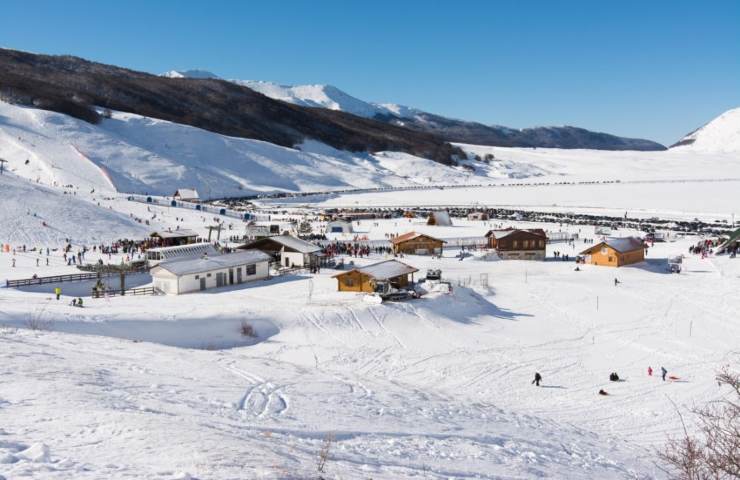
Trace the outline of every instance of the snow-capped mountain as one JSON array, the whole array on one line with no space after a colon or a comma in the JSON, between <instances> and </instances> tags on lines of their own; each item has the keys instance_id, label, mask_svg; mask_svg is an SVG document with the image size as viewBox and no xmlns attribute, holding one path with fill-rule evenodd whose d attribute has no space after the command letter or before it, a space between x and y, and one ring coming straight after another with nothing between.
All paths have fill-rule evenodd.
<instances>
[{"instance_id":1,"label":"snow-capped mountain","mask_svg":"<svg viewBox=\"0 0 740 480\"><path fill-rule=\"evenodd\" d=\"M621 137L570 126L558 126L517 129L496 125L491 125L450 118L426 112L416 108L397 104L368 102L357 98L332 85L315 84L307 85L282 85L267 81L245 80L228 80L234 83L247 87L270 98L302 106L341 111L441 137L448 141L493 146L596 149L603 150L665 150L663 145L647 140ZM195 70L193 75L188 72L168 72L165 76L181 78L203 78L201 70Z\"/></svg>"},{"instance_id":2,"label":"snow-capped mountain","mask_svg":"<svg viewBox=\"0 0 740 480\"><path fill-rule=\"evenodd\" d=\"M220 77L213 73L208 71L202 70L195 69L191 70L180 71L176 70L171 70L160 75L169 78L184 78L207 79L219 79Z\"/></svg>"},{"instance_id":3,"label":"snow-capped mountain","mask_svg":"<svg viewBox=\"0 0 740 480\"><path fill-rule=\"evenodd\" d=\"M692 149L697 151L708 152L726 153L731 152L740 152L740 107L726 111L702 127L688 134L675 144L672 148Z\"/></svg>"}]
</instances>

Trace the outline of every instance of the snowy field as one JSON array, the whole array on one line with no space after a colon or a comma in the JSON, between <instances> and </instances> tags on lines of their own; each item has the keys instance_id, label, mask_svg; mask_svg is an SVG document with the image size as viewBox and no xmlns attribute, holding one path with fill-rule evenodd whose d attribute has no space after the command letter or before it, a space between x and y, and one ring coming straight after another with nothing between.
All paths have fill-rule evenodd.
<instances>
[{"instance_id":1,"label":"snowy field","mask_svg":"<svg viewBox=\"0 0 740 480\"><path fill-rule=\"evenodd\" d=\"M538 211L573 212L603 215L623 216L626 210L633 217L675 219L732 220L733 214L740 219L740 207L736 200L740 185L740 180L722 180L718 181L696 181L567 185L507 186L455 188L336 194L264 201L264 206L290 206L305 205L316 208L411 207L435 207L439 208L451 206L526 209Z\"/></svg>"},{"instance_id":2,"label":"snowy field","mask_svg":"<svg viewBox=\"0 0 740 480\"><path fill-rule=\"evenodd\" d=\"M91 299L89 283L63 284L62 300L52 298L53 284L19 290L0 287L0 476L9 479L156 479L317 478L321 450L329 450L324 477L336 479L664 478L654 452L681 427L673 404L683 411L723 395L712 377L722 365L738 365L740 261L723 257L687 257L681 275L666 274L666 257L687 253L696 236L654 245L645 263L616 270L552 260L555 250L574 257L586 244L551 244L546 262L485 261L475 256L460 260L448 249L442 259L411 256L402 259L422 271L439 267L454 286L452 295L434 294L410 302L370 305L357 294L336 292L335 270L293 275L191 295ZM465 146L474 172L392 152L358 156L312 143L289 149L121 113L95 127L62 115L0 104L0 153L11 172L1 176L0 244L10 244L17 252L0 252L0 280L77 272L65 263L60 249L69 238L76 250L125 237L139 239L158 229L192 228L205 238L208 225L224 221L222 238L243 233L243 222L190 210L129 202L120 190L170 194L178 187L196 187L204 194L280 190L314 190L440 184L497 184L493 186L332 195L266 202L264 206L358 207L479 205L667 218L732 219L737 201L740 167L736 150L717 147L737 125L732 115L693 134L694 144L663 152L595 152ZM428 227L418 218L359 222L355 233L374 240L413 230L444 238L479 236L500 223L456 220L453 227ZM665 382L645 372L664 366L680 380ZM87 261L121 262L125 258L88 252ZM507 223L511 226L562 229L561 225ZM255 338L240 334L243 320L255 327ZM557 185L553 183L609 180L621 183ZM70 307L71 296L85 296L85 308ZM544 387L530 385L535 370L543 374ZM148 276L130 277L130 286L147 285ZM581 238L595 238L593 227L580 226ZM488 164L471 159L489 153L496 158ZM383 259L377 257L345 260L363 264ZM614 370L626 381L617 383L607 381Z\"/></svg>"},{"instance_id":3,"label":"snowy field","mask_svg":"<svg viewBox=\"0 0 740 480\"><path fill-rule=\"evenodd\" d=\"M687 258L682 275L665 274L665 257L686 252L692 238L651 247L647 263L617 270L586 266L576 273L572 262L483 261L473 257L460 261L450 249L442 259L408 256L402 260L422 270L436 266L456 285L452 295L433 294L417 301L369 305L356 294L337 292L332 269L315 276L299 275L184 296L89 299L82 310L69 306L69 295L56 302L49 292L0 289L0 379L0 474L8 478L315 478L319 453L329 439L328 478L661 478L654 451L680 427L672 402L685 409L721 395L712 375L721 365L738 363L740 262L723 257ZM362 222L357 229L376 239L411 228L443 237L481 235L492 223L458 221L454 227L426 227L413 220ZM27 276L36 270L31 257L22 257L12 276ZM645 373L664 366L681 381L664 382ZM584 246L579 242L573 247L554 243L549 250L574 255ZM255 326L257 338L243 337L239 332L243 319ZM10 254L0 254L0 277L6 276ZM535 370L544 374L544 388L530 385ZM626 382L610 383L607 375L616 370ZM146 205L122 201L117 207L147 209ZM599 388L608 389L610 397L597 396ZM57 263L56 273L72 270ZM593 233L581 226L582 237Z\"/></svg>"}]
</instances>

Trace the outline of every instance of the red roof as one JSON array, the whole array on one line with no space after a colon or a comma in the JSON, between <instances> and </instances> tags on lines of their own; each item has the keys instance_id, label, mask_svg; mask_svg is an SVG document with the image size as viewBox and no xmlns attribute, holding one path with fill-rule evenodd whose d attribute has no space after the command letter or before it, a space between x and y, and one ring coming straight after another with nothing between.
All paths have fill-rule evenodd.
<instances>
[{"instance_id":1,"label":"red roof","mask_svg":"<svg viewBox=\"0 0 740 480\"><path fill-rule=\"evenodd\" d=\"M395 245L401 243L420 237L426 237L439 242L446 243L444 240L438 239L429 235L418 233L412 231L394 238L390 241Z\"/></svg>"}]
</instances>

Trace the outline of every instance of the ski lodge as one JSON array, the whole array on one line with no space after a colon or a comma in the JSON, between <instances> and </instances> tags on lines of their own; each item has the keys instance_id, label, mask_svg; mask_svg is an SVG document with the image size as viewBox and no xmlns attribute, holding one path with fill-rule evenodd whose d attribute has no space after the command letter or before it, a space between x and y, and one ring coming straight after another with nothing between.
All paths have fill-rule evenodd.
<instances>
[{"instance_id":1,"label":"ski lodge","mask_svg":"<svg viewBox=\"0 0 740 480\"><path fill-rule=\"evenodd\" d=\"M320 265L324 257L319 246L296 237L288 235L276 235L273 236L261 238L237 247L240 250L256 249L269 254L283 267L315 267Z\"/></svg>"},{"instance_id":2,"label":"ski lodge","mask_svg":"<svg viewBox=\"0 0 740 480\"><path fill-rule=\"evenodd\" d=\"M487 243L488 248L495 250L498 255L501 259L536 260L543 261L546 256L547 235L543 229L511 229L491 230L486 233Z\"/></svg>"},{"instance_id":3,"label":"ski lodge","mask_svg":"<svg viewBox=\"0 0 740 480\"><path fill-rule=\"evenodd\" d=\"M183 245L196 243L199 235L191 230L181 229L179 230L175 230L159 231L151 233L150 237L156 245L164 247Z\"/></svg>"},{"instance_id":4,"label":"ski lodge","mask_svg":"<svg viewBox=\"0 0 740 480\"><path fill-rule=\"evenodd\" d=\"M151 271L154 287L165 293L175 295L248 282L269 277L270 256L257 250L247 250L238 252L208 257L192 259L182 259L163 262L154 267Z\"/></svg>"},{"instance_id":5,"label":"ski lodge","mask_svg":"<svg viewBox=\"0 0 740 480\"><path fill-rule=\"evenodd\" d=\"M453 226L452 221L449 212L445 211L435 211L431 212L427 220L427 225L434 226Z\"/></svg>"},{"instance_id":6,"label":"ski lodge","mask_svg":"<svg viewBox=\"0 0 740 480\"><path fill-rule=\"evenodd\" d=\"M585 257L585 263L596 265L618 267L626 265L638 263L644 261L645 250L643 241L636 237L632 237L616 238L610 237L588 248L579 254Z\"/></svg>"},{"instance_id":7,"label":"ski lodge","mask_svg":"<svg viewBox=\"0 0 740 480\"><path fill-rule=\"evenodd\" d=\"M179 189L173 194L173 199L182 201L193 202L199 202L200 200L197 190L193 189Z\"/></svg>"},{"instance_id":8,"label":"ski lodge","mask_svg":"<svg viewBox=\"0 0 740 480\"><path fill-rule=\"evenodd\" d=\"M391 242L394 253L413 254L418 255L441 254L445 241L428 235L414 232L410 232L391 239Z\"/></svg>"},{"instance_id":9,"label":"ski lodge","mask_svg":"<svg viewBox=\"0 0 740 480\"><path fill-rule=\"evenodd\" d=\"M391 259L363 267L350 270L333 276L338 282L338 291L343 292L362 292L371 293L376 291L376 285L381 282L386 282L395 288L404 288L413 282L413 274L419 270L399 261Z\"/></svg>"}]
</instances>

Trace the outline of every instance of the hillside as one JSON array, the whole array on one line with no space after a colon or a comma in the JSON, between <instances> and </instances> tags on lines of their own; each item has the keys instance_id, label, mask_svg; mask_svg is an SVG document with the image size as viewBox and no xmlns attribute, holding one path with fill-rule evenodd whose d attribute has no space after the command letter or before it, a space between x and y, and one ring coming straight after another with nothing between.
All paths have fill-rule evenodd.
<instances>
[{"instance_id":1,"label":"hillside","mask_svg":"<svg viewBox=\"0 0 740 480\"><path fill-rule=\"evenodd\" d=\"M740 152L740 107L726 111L702 127L688 134L675 144L671 146L671 149L696 151L701 152L726 153L736 153Z\"/></svg>"},{"instance_id":2,"label":"hillside","mask_svg":"<svg viewBox=\"0 0 740 480\"><path fill-rule=\"evenodd\" d=\"M2 208L0 208L0 244L7 243L17 246L24 244L30 248L42 245L56 247L63 245L67 238L78 244L93 244L120 238L139 238L148 234L147 228L127 215L100 207L73 194L74 189L60 190L33 183L6 172L0 178L0 191L3 197Z\"/></svg>"},{"instance_id":3,"label":"hillside","mask_svg":"<svg viewBox=\"0 0 740 480\"><path fill-rule=\"evenodd\" d=\"M434 183L466 183L472 174L463 168L446 166L427 159L396 152L385 152L352 154L315 141L308 141L293 149L262 141L225 136L194 127L122 112L110 112L110 117L91 124L67 115L0 102L0 157L8 161L7 168L20 176L49 185L72 185L86 189L170 195L178 188L195 188L205 197L243 196L272 191L318 191Z\"/></svg>"},{"instance_id":4,"label":"hillside","mask_svg":"<svg viewBox=\"0 0 740 480\"><path fill-rule=\"evenodd\" d=\"M578 149L655 151L665 150L664 145L648 140L622 137L571 126L555 126L518 129L454 119L425 112L415 108L389 103L375 103L363 101L331 85L282 85L266 81L230 80L235 83L249 88L274 99L298 105L346 112L357 116L375 119L386 123L436 135L448 141L491 146ZM183 78L217 78L214 73L195 70L178 72L173 70L163 75L168 77Z\"/></svg>"},{"instance_id":5,"label":"hillside","mask_svg":"<svg viewBox=\"0 0 740 480\"><path fill-rule=\"evenodd\" d=\"M358 152L397 151L419 156L446 164L453 164L458 150L437 136L337 111L307 108L271 99L248 88L218 79L168 78L88 61L76 57L39 55L0 48L0 100L68 114L92 123L97 123L102 119L95 106L193 126L230 136L260 140L291 148L308 140L320 141L337 149Z\"/></svg>"}]
</instances>

